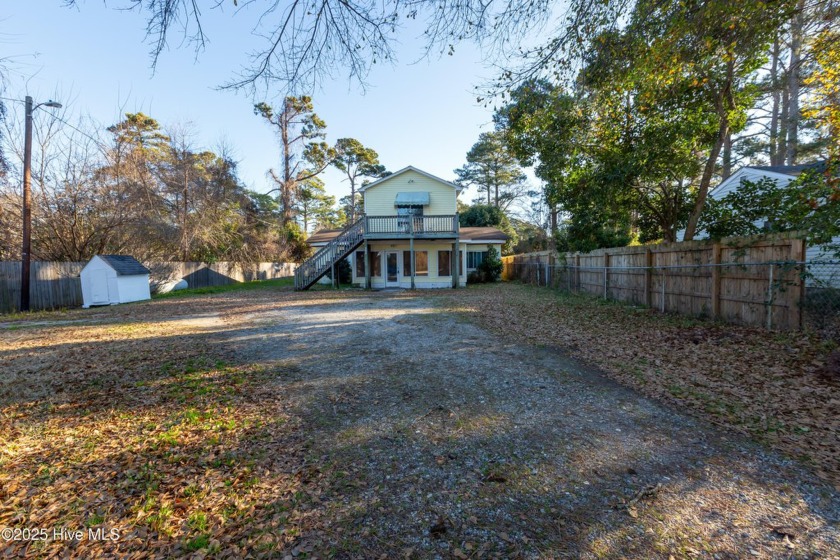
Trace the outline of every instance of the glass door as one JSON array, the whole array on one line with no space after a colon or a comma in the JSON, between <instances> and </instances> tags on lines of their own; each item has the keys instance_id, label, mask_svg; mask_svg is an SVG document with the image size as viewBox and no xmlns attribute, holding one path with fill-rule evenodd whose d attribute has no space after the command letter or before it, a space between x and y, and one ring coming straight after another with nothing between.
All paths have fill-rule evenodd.
<instances>
[{"instance_id":1,"label":"glass door","mask_svg":"<svg viewBox=\"0 0 840 560\"><path fill-rule=\"evenodd\" d=\"M399 258L398 260L399 253L394 251L390 251L386 253L386 286L399 286Z\"/></svg>"}]
</instances>

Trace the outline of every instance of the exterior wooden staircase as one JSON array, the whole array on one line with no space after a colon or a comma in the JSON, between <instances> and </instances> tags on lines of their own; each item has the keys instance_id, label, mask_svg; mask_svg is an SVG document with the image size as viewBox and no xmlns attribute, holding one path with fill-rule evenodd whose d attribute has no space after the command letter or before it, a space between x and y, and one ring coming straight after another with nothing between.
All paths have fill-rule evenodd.
<instances>
[{"instance_id":1,"label":"exterior wooden staircase","mask_svg":"<svg viewBox=\"0 0 840 560\"><path fill-rule=\"evenodd\" d=\"M306 290L313 285L335 265L350 254L361 245L365 237L365 218L363 217L349 226L337 237L331 241L298 267L295 272L295 290Z\"/></svg>"}]
</instances>

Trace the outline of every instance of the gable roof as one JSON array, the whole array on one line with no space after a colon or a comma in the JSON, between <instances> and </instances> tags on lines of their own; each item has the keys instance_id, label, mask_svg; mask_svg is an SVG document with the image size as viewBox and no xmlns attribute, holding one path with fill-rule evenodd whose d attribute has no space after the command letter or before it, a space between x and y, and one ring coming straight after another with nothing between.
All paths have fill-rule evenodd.
<instances>
[{"instance_id":1,"label":"gable roof","mask_svg":"<svg viewBox=\"0 0 840 560\"><path fill-rule=\"evenodd\" d=\"M145 275L150 274L150 270L144 266L132 256L122 255L96 255L105 262L120 276Z\"/></svg>"},{"instance_id":2,"label":"gable roof","mask_svg":"<svg viewBox=\"0 0 840 560\"><path fill-rule=\"evenodd\" d=\"M459 193L464 188L446 180L409 165L408 166L382 178L378 179L359 188L359 192L363 192L368 189L407 172L412 171L438 182L456 189Z\"/></svg>"}]
</instances>

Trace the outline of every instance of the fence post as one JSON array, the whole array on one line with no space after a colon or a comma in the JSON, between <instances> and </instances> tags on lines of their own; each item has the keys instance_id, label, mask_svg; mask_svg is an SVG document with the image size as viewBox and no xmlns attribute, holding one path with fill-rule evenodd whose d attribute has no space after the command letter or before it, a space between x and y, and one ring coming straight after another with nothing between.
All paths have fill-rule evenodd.
<instances>
[{"instance_id":1,"label":"fence post","mask_svg":"<svg viewBox=\"0 0 840 560\"><path fill-rule=\"evenodd\" d=\"M575 258L575 287L577 290L577 292L580 292L580 255L576 253Z\"/></svg>"},{"instance_id":2,"label":"fence post","mask_svg":"<svg viewBox=\"0 0 840 560\"><path fill-rule=\"evenodd\" d=\"M568 292L571 293L572 291L572 281L571 279L572 269L569 264L568 260L568 256L564 262L564 265L566 270L567 282Z\"/></svg>"},{"instance_id":3,"label":"fence post","mask_svg":"<svg viewBox=\"0 0 840 560\"><path fill-rule=\"evenodd\" d=\"M711 311L714 319L719 319L721 314L721 244L715 243L712 248L712 270L710 296L711 300Z\"/></svg>"},{"instance_id":4,"label":"fence post","mask_svg":"<svg viewBox=\"0 0 840 560\"><path fill-rule=\"evenodd\" d=\"M802 305L804 304L806 295L805 274L807 271L804 264L798 264L793 267L794 280L787 289L789 293L788 310L788 328L797 329L801 329L803 320ZM791 239L790 260L796 263L801 263L805 261L806 253L805 239Z\"/></svg>"},{"instance_id":5,"label":"fence post","mask_svg":"<svg viewBox=\"0 0 840 560\"><path fill-rule=\"evenodd\" d=\"M666 312L666 274L667 270L664 266L661 270L661 312L664 313Z\"/></svg>"},{"instance_id":6,"label":"fence post","mask_svg":"<svg viewBox=\"0 0 840 560\"><path fill-rule=\"evenodd\" d=\"M766 329L771 331L772 327L772 319L773 297L773 271L774 267L773 263L769 263L768 284L767 312Z\"/></svg>"},{"instance_id":7,"label":"fence post","mask_svg":"<svg viewBox=\"0 0 840 560\"><path fill-rule=\"evenodd\" d=\"M652 307L652 277L653 253L650 248L647 248L645 254L645 279L644 277L645 286L644 303L646 307Z\"/></svg>"},{"instance_id":8,"label":"fence post","mask_svg":"<svg viewBox=\"0 0 840 560\"><path fill-rule=\"evenodd\" d=\"M550 287L550 269L551 257L549 254L549 257L548 261L545 266L546 270L545 269L546 287Z\"/></svg>"},{"instance_id":9,"label":"fence post","mask_svg":"<svg viewBox=\"0 0 840 560\"><path fill-rule=\"evenodd\" d=\"M604 255L604 299L608 299L608 270L610 259L610 254L605 252Z\"/></svg>"}]
</instances>

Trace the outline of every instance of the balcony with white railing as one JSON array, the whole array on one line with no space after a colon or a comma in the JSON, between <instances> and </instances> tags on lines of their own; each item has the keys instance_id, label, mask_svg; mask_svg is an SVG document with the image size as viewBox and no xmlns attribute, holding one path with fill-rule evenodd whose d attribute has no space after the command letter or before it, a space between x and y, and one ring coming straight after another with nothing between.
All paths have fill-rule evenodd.
<instances>
[{"instance_id":1,"label":"balcony with white railing","mask_svg":"<svg viewBox=\"0 0 840 560\"><path fill-rule=\"evenodd\" d=\"M459 235L458 215L402 216L391 215L393 216L365 216L365 238L370 239L387 239L414 238L418 239L453 238Z\"/></svg>"}]
</instances>

